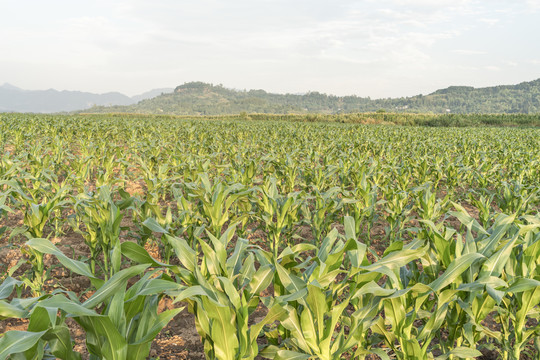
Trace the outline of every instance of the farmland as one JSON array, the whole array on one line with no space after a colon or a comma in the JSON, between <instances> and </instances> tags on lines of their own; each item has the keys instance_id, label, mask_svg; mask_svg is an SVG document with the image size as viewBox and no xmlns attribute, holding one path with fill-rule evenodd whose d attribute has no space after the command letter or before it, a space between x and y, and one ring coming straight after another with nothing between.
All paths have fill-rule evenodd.
<instances>
[{"instance_id":1,"label":"farmland","mask_svg":"<svg viewBox=\"0 0 540 360\"><path fill-rule=\"evenodd\" d=\"M540 129L512 127L423 127L326 122L260 121L127 116L65 116L0 114L0 359L101 359L257 359L538 359L540 341Z\"/></svg>"}]
</instances>

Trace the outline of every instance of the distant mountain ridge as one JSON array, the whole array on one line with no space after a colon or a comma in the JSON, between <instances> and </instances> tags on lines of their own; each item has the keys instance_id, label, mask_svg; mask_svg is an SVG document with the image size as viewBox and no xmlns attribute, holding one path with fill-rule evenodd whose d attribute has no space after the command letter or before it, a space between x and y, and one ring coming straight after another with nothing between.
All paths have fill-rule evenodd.
<instances>
[{"instance_id":1,"label":"distant mountain ridge","mask_svg":"<svg viewBox=\"0 0 540 360\"><path fill-rule=\"evenodd\" d=\"M214 115L248 113L275 113L288 114L321 113L326 114L385 111L390 112L437 113L540 113L540 79L529 82L525 82L515 85L507 85L479 88L467 86L453 86L438 90L430 94L399 98L373 99L354 96L336 96L313 92L302 94L275 94L260 90L240 91L226 88L221 85L216 85L200 82L190 82L176 87L174 91L127 106L96 106L87 111L92 112L107 112L154 113L184 115Z\"/></svg>"},{"instance_id":2,"label":"distant mountain ridge","mask_svg":"<svg viewBox=\"0 0 540 360\"><path fill-rule=\"evenodd\" d=\"M44 113L67 112L85 109L95 106L126 105L134 104L142 100L157 96L165 92L173 91L173 89L156 89L133 97L129 97L118 92L112 92L101 94L97 94L86 92L49 89L47 90L25 90L10 84L6 83L0 87L0 112L29 112Z\"/></svg>"},{"instance_id":3,"label":"distant mountain ridge","mask_svg":"<svg viewBox=\"0 0 540 360\"><path fill-rule=\"evenodd\" d=\"M0 85L0 112L92 112L101 113L120 112L151 114L196 115L218 115L246 113L304 114L311 113L333 114L344 113L385 111L390 112L428 113L540 113L540 79L515 85L504 85L480 88L468 86L453 86L435 91L427 95L418 95L410 97L374 99L368 97L328 95L314 91L303 94L277 94L259 90L242 91L202 82L189 82L174 88L156 89L134 97L129 97L117 92L102 94L74 91L41 90L37 91L23 90L9 84Z\"/></svg>"}]
</instances>

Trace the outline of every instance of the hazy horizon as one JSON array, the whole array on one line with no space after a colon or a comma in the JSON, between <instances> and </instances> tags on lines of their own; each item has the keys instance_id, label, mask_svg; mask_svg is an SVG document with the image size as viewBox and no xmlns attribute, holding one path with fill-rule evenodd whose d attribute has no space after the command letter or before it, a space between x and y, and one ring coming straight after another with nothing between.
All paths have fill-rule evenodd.
<instances>
[{"instance_id":1,"label":"hazy horizon","mask_svg":"<svg viewBox=\"0 0 540 360\"><path fill-rule=\"evenodd\" d=\"M540 0L496 1L445 0L434 2L428 0L342 1L254 1L236 0L223 3L213 0L181 3L170 0L144 1L97 1L85 4L56 0L48 2L31 1L22 3L3 1L0 45L4 51L0 61L0 84L7 83L28 90L74 90L96 93L119 92L131 96L158 88L173 88L186 82L199 81L222 85L232 89L262 89L274 93L304 93L312 91L336 95L354 95L374 98L403 97L429 93L453 85L481 87L515 84L540 78L540 48L534 46L536 34L540 32Z\"/></svg>"}]
</instances>

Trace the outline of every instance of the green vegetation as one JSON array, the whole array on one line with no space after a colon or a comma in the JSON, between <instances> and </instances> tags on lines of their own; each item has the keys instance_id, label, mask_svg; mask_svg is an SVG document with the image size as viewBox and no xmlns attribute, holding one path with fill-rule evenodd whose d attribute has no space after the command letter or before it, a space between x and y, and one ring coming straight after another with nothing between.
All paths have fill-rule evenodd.
<instances>
[{"instance_id":1,"label":"green vegetation","mask_svg":"<svg viewBox=\"0 0 540 360\"><path fill-rule=\"evenodd\" d=\"M170 120L174 119L191 121L212 120L236 121L275 122L279 121L292 122L314 122L364 124L375 124L409 126L444 127L478 127L489 126L536 127L540 126L540 114L419 114L397 113L376 113L326 114L252 114L242 113L234 115L205 116L175 115L144 115L144 117L159 120ZM114 113L106 116L118 118L141 118L142 114L132 114ZM100 114L83 114L84 118L92 118L99 119L104 116Z\"/></svg>"},{"instance_id":2,"label":"green vegetation","mask_svg":"<svg viewBox=\"0 0 540 360\"><path fill-rule=\"evenodd\" d=\"M476 88L461 86L453 86L446 89L438 90L431 94L402 98L373 99L354 96L345 96L341 97L313 92L301 95L291 94L274 94L261 90L240 91L228 89L220 85L215 85L198 82L187 83L177 87L173 93L169 93L128 106L101 106L90 108L88 112L125 112L130 113L192 115L217 115L246 113L297 114L307 114L311 113L332 114L384 111L394 113L452 113L456 114L487 113L517 113L534 114L540 112L540 79L515 85L482 88Z\"/></svg>"},{"instance_id":3,"label":"green vegetation","mask_svg":"<svg viewBox=\"0 0 540 360\"><path fill-rule=\"evenodd\" d=\"M7 326L0 338L0 359L148 359L152 342L167 324L182 315L183 308L194 316L193 329L201 338L200 350L209 359L363 359L376 356L382 359L472 359L492 351L501 359L537 359L540 342L540 129L532 127L424 127L369 125L336 121L316 122L284 121L232 118L227 119L123 116L44 116L1 115L0 121L0 257L8 250L21 258L14 264L0 258L0 321L19 321L17 331ZM76 322L86 341L75 346L72 329ZM531 126L532 115L512 118ZM84 288L71 287L74 279L83 280ZM401 116L379 112L379 116Z\"/></svg>"}]
</instances>

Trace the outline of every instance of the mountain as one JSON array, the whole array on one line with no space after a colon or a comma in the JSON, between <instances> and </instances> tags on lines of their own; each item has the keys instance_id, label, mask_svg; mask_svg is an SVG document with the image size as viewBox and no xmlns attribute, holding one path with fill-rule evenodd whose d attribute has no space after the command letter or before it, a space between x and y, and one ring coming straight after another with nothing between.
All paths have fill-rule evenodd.
<instances>
[{"instance_id":1,"label":"mountain","mask_svg":"<svg viewBox=\"0 0 540 360\"><path fill-rule=\"evenodd\" d=\"M326 114L377 111L423 113L540 113L540 79L534 81L511 85L477 88L466 86L454 86L438 90L430 94L399 98L373 99L354 96L345 96L341 97L313 92L305 94L275 94L260 90L239 91L226 88L221 85L214 85L201 82L191 82L178 86L173 92L164 94L127 106L96 106L86 111L91 112L159 113L185 115L211 115L247 113L322 113Z\"/></svg>"},{"instance_id":2,"label":"mountain","mask_svg":"<svg viewBox=\"0 0 540 360\"><path fill-rule=\"evenodd\" d=\"M131 97L134 103L138 103L140 101L147 99L153 98L160 95L173 92L175 90L172 88L162 88L158 89L154 89L149 91L142 94Z\"/></svg>"},{"instance_id":3,"label":"mountain","mask_svg":"<svg viewBox=\"0 0 540 360\"><path fill-rule=\"evenodd\" d=\"M111 92L103 94L96 94L87 92L73 91L58 91L53 89L45 90L24 90L10 84L5 84L0 87L0 112L30 112L43 113L66 112L90 108L94 106L129 105L174 89L159 89L150 91L143 94L132 97L127 96L118 92Z\"/></svg>"},{"instance_id":4,"label":"mountain","mask_svg":"<svg viewBox=\"0 0 540 360\"><path fill-rule=\"evenodd\" d=\"M451 86L426 95L397 98L373 99L354 96L345 96L341 97L314 92L303 94L275 94L260 90L241 91L201 82L189 82L172 89L167 88L157 89L132 97L116 92L101 94L73 91L58 91L53 89L33 91L21 89L9 84L0 85L0 112L117 112L192 115L212 115L248 113L272 113L281 114L294 113L298 114L313 113L327 114L380 111L418 113L540 113L540 79L519 84L479 88L467 86Z\"/></svg>"}]
</instances>

